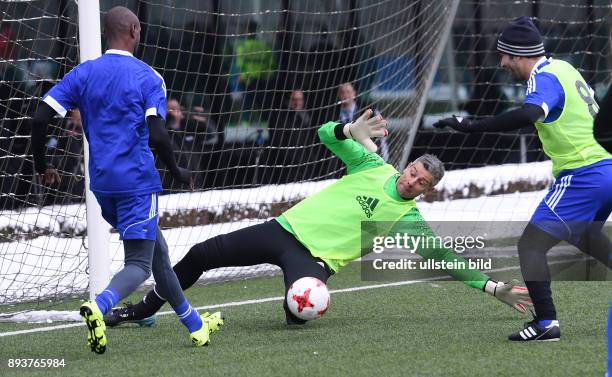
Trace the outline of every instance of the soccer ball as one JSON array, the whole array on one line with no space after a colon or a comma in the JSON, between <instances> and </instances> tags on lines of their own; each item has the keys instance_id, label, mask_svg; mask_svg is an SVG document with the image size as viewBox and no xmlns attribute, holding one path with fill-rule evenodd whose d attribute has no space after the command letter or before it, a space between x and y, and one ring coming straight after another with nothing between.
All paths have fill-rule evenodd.
<instances>
[{"instance_id":1,"label":"soccer ball","mask_svg":"<svg viewBox=\"0 0 612 377\"><path fill-rule=\"evenodd\" d=\"M313 277L303 277L294 282L289 288L286 297L286 301L291 312L297 317L303 320L312 320L321 317L328 310L330 303L330 293L325 283L318 279Z\"/></svg>"}]
</instances>

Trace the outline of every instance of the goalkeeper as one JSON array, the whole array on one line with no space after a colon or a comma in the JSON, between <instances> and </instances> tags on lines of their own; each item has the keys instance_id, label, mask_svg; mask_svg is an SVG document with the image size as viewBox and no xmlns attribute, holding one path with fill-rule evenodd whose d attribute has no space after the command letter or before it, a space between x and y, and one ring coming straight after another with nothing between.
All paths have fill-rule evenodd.
<instances>
[{"instance_id":1,"label":"goalkeeper","mask_svg":"<svg viewBox=\"0 0 612 377\"><path fill-rule=\"evenodd\" d=\"M403 232L421 235L424 231L433 234L416 207L415 197L434 187L444 174L443 164L433 155L423 155L410 164L401 174L375 153L377 147L370 138L387 135L386 122L379 116L371 118L372 111L368 110L353 123L343 124L329 122L320 127L318 133L322 142L347 165L348 174L330 186L305 199L273 220L212 238L195 245L174 268L183 290L192 286L205 271L221 267L246 266L267 263L279 266L284 273L285 293L290 285L299 278L308 276L315 277L325 282L350 262L361 256L361 221L388 221L400 226L395 228ZM523 313L530 302L527 289L494 281L480 271L472 269L450 269L445 271L454 278L474 288L486 292ZM165 301L154 287L139 304L125 306L112 311L105 321L110 326L147 319L159 310ZM439 248L416 251L423 257L448 262L465 260L448 249ZM305 322L292 314L284 303L287 324L301 324Z\"/></svg>"}]
</instances>

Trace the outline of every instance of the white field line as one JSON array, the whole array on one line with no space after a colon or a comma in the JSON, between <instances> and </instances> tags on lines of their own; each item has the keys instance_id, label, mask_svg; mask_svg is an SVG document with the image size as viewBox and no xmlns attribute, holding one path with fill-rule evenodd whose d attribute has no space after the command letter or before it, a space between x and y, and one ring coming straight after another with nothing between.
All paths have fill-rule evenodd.
<instances>
[{"instance_id":1,"label":"white field line","mask_svg":"<svg viewBox=\"0 0 612 377\"><path fill-rule=\"evenodd\" d=\"M329 290L332 294L384 288L409 285L430 281L443 280L451 277L448 275L434 277L415 280L411 280L380 284L353 287L334 290ZM257 299L230 302L219 304L202 306L195 308L198 310L206 310L239 306L269 302L274 301L281 301L285 298L280 296ZM0 337L5 337L31 333L45 332L74 327L83 326L85 323L73 323L61 325L44 327L0 333ZM501 272L519 269L521 266L511 266L485 271L488 272ZM585 258L577 258L569 260L550 262L550 265L574 262L583 260ZM173 310L157 313L158 316L174 314Z\"/></svg>"}]
</instances>

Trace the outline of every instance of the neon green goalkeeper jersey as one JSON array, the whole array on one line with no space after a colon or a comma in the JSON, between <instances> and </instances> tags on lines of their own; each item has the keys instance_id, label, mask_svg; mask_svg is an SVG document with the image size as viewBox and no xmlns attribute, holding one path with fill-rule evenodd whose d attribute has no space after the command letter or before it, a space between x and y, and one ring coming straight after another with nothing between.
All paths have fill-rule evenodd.
<instances>
[{"instance_id":1,"label":"neon green goalkeeper jersey","mask_svg":"<svg viewBox=\"0 0 612 377\"><path fill-rule=\"evenodd\" d=\"M549 63L534 72L535 75L548 73L554 75L562 86L565 98L560 116L552 122L537 121L535 125L544 150L553 163L553 176L557 176L562 170L581 168L612 157L595 139L593 133L593 121L598 108L590 89L579 72L567 62L561 60L551 59Z\"/></svg>"},{"instance_id":2,"label":"neon green goalkeeper jersey","mask_svg":"<svg viewBox=\"0 0 612 377\"><path fill-rule=\"evenodd\" d=\"M396 182L400 175L394 167L386 163L375 153L369 152L360 144L352 140L338 140L334 134L335 122L329 122L320 127L318 132L321 141L347 165L347 175L331 185L297 204L276 219L286 230L294 235L313 255L324 261L335 272L361 256L361 221L377 221L384 229L379 229L384 236L390 232L398 232L419 236L434 236L433 232L427 224L416 207L415 201L401 198L396 189ZM447 269L448 274L474 288L483 289L489 277L478 270L472 269ZM415 251L424 258L448 262L462 261L468 265L464 258L445 248L430 248Z\"/></svg>"}]
</instances>

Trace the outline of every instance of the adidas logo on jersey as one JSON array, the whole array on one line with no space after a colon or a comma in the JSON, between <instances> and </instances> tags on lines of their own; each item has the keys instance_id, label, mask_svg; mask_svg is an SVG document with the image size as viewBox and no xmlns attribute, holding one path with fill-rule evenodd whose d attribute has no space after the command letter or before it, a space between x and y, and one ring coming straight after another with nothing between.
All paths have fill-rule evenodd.
<instances>
[{"instance_id":1,"label":"adidas logo on jersey","mask_svg":"<svg viewBox=\"0 0 612 377\"><path fill-rule=\"evenodd\" d=\"M368 218L370 218L373 214L373 212L379 202L379 199L374 198L365 196L357 196L356 199L361 206L361 207Z\"/></svg>"}]
</instances>

